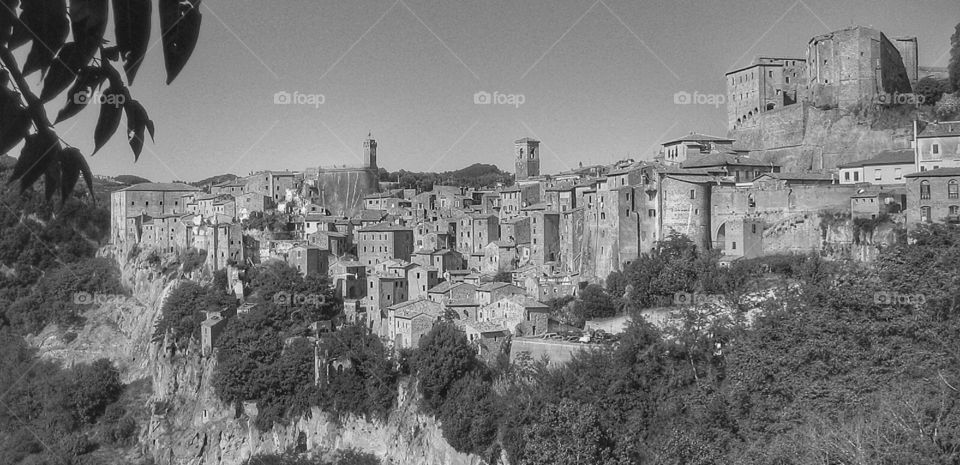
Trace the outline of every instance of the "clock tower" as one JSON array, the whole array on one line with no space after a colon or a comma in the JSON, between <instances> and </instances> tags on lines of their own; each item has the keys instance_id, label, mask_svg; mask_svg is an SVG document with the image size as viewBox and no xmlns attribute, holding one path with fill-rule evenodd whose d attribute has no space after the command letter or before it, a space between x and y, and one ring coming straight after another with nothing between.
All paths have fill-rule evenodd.
<instances>
[{"instance_id":1,"label":"clock tower","mask_svg":"<svg viewBox=\"0 0 960 465\"><path fill-rule=\"evenodd\" d=\"M538 177L540 174L540 154L539 147L540 141L528 137L515 141L515 149L514 153L515 161L515 181L525 180L532 177Z\"/></svg>"}]
</instances>

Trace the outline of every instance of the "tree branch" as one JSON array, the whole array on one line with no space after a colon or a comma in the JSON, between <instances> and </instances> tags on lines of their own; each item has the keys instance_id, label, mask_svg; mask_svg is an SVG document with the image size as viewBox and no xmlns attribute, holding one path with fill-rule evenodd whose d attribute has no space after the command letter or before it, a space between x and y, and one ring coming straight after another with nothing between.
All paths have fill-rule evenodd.
<instances>
[{"instance_id":1,"label":"tree branch","mask_svg":"<svg viewBox=\"0 0 960 465\"><path fill-rule=\"evenodd\" d=\"M38 132L42 132L48 136L57 137L48 118L42 102L30 89L21 69L11 51L6 47L0 47L0 61L10 74L20 93L27 104L27 109Z\"/></svg>"}]
</instances>

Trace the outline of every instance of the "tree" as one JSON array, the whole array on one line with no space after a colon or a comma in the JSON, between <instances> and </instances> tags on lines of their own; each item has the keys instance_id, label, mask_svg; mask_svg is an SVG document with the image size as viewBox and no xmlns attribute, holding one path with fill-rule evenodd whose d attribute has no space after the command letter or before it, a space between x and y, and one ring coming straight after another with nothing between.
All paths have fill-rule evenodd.
<instances>
[{"instance_id":1,"label":"tree","mask_svg":"<svg viewBox=\"0 0 960 465\"><path fill-rule=\"evenodd\" d=\"M943 94L951 92L951 85L949 80L942 80L928 76L919 80L916 86L916 91L915 93L923 96L923 105L934 105L939 102Z\"/></svg>"},{"instance_id":2,"label":"tree","mask_svg":"<svg viewBox=\"0 0 960 465\"><path fill-rule=\"evenodd\" d=\"M576 305L578 318L582 321L598 318L610 317L616 315L616 307L614 301L601 286L594 284L589 284L580 292L579 299Z\"/></svg>"},{"instance_id":3,"label":"tree","mask_svg":"<svg viewBox=\"0 0 960 465\"><path fill-rule=\"evenodd\" d=\"M120 380L119 372L108 359L99 359L89 365L82 365L74 370L74 381L70 401L78 418L85 423L91 423L102 414L108 405L117 400L123 389L123 385Z\"/></svg>"},{"instance_id":4,"label":"tree","mask_svg":"<svg viewBox=\"0 0 960 465\"><path fill-rule=\"evenodd\" d=\"M421 340L414 359L414 363L418 377L420 391L424 398L428 411L436 412L442 404L451 386L477 365L475 350L468 342L465 335L449 322L437 323Z\"/></svg>"},{"instance_id":5,"label":"tree","mask_svg":"<svg viewBox=\"0 0 960 465\"><path fill-rule=\"evenodd\" d=\"M958 23L954 33L951 37L951 46L949 68L949 81L953 92L957 92L960 91L960 23Z\"/></svg>"},{"instance_id":6,"label":"tree","mask_svg":"<svg viewBox=\"0 0 960 465\"><path fill-rule=\"evenodd\" d=\"M104 39L109 20L108 0L8 0L0 3L0 61L4 70L0 75L0 156L5 154L23 141L23 146L10 181L20 180L21 192L43 177L47 200L59 193L63 202L70 196L81 175L93 195L93 176L85 159L78 149L62 142L53 125L73 117L85 108L95 92L104 86L101 109L94 134L95 153L113 136L119 126L121 114L126 113L128 142L137 160L141 152L146 132L154 137L154 125L143 106L131 96L129 89L149 48L152 10L152 2L148 0L112 0L113 20L116 43L111 44ZM201 21L200 0L159 0L158 7L163 51L168 85L174 80L189 60L198 39ZM43 105L68 90L66 103L52 124ZM32 88L27 78L38 70L43 76L39 94ZM21 67L12 51L29 43L31 47ZM116 69L122 66L126 79Z\"/></svg>"}]
</instances>

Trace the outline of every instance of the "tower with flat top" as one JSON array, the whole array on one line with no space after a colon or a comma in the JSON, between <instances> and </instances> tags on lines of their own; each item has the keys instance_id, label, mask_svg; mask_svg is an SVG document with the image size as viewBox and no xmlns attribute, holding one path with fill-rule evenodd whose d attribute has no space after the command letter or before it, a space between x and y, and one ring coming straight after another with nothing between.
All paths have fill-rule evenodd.
<instances>
[{"instance_id":1,"label":"tower with flat top","mask_svg":"<svg viewBox=\"0 0 960 465\"><path fill-rule=\"evenodd\" d=\"M527 137L515 141L515 180L519 181L528 179L532 177L538 177L540 174L540 156L539 147L540 141Z\"/></svg>"},{"instance_id":2,"label":"tower with flat top","mask_svg":"<svg viewBox=\"0 0 960 465\"><path fill-rule=\"evenodd\" d=\"M375 139L373 139L371 133L368 133L368 137L363 142L363 156L364 168L374 170L374 171L378 170L377 163L377 143Z\"/></svg>"}]
</instances>

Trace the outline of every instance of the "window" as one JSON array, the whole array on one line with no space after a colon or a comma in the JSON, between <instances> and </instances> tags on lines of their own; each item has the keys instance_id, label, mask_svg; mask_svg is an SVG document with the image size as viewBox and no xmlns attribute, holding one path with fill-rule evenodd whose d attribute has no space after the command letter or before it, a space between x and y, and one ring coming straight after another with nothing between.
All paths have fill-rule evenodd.
<instances>
[{"instance_id":1,"label":"window","mask_svg":"<svg viewBox=\"0 0 960 465\"><path fill-rule=\"evenodd\" d=\"M882 170L878 168L874 170L874 179L878 181L882 179Z\"/></svg>"},{"instance_id":2,"label":"window","mask_svg":"<svg viewBox=\"0 0 960 465\"><path fill-rule=\"evenodd\" d=\"M959 206L954 205L949 207L949 215L954 216L960 214L960 206Z\"/></svg>"},{"instance_id":3,"label":"window","mask_svg":"<svg viewBox=\"0 0 960 465\"><path fill-rule=\"evenodd\" d=\"M921 222L930 222L930 207L921 207Z\"/></svg>"},{"instance_id":4,"label":"window","mask_svg":"<svg viewBox=\"0 0 960 465\"><path fill-rule=\"evenodd\" d=\"M902 169L900 168L895 168L894 177L895 180L901 180L902 178Z\"/></svg>"},{"instance_id":5,"label":"window","mask_svg":"<svg viewBox=\"0 0 960 465\"><path fill-rule=\"evenodd\" d=\"M934 154L935 155L940 153L940 147L938 143L934 143L931 148L932 150L932 154Z\"/></svg>"},{"instance_id":6,"label":"window","mask_svg":"<svg viewBox=\"0 0 960 465\"><path fill-rule=\"evenodd\" d=\"M757 230L756 224L752 224L751 227L752 234L756 234Z\"/></svg>"},{"instance_id":7,"label":"window","mask_svg":"<svg viewBox=\"0 0 960 465\"><path fill-rule=\"evenodd\" d=\"M948 199L955 199L960 198L960 190L958 190L958 184L956 180L950 180L948 184Z\"/></svg>"},{"instance_id":8,"label":"window","mask_svg":"<svg viewBox=\"0 0 960 465\"><path fill-rule=\"evenodd\" d=\"M648 209L648 217L656 217L656 210L654 209Z\"/></svg>"},{"instance_id":9,"label":"window","mask_svg":"<svg viewBox=\"0 0 960 465\"><path fill-rule=\"evenodd\" d=\"M690 197L690 199L696 199L696 192L694 189L690 189L689 193Z\"/></svg>"},{"instance_id":10,"label":"window","mask_svg":"<svg viewBox=\"0 0 960 465\"><path fill-rule=\"evenodd\" d=\"M854 171L854 182L859 181L859 173L858 171Z\"/></svg>"},{"instance_id":11,"label":"window","mask_svg":"<svg viewBox=\"0 0 960 465\"><path fill-rule=\"evenodd\" d=\"M930 199L930 186L928 181L922 181L920 185L920 197L922 200L926 200Z\"/></svg>"},{"instance_id":12,"label":"window","mask_svg":"<svg viewBox=\"0 0 960 465\"><path fill-rule=\"evenodd\" d=\"M732 243L732 250L736 250L737 249L737 245L735 241L733 242Z\"/></svg>"},{"instance_id":13,"label":"window","mask_svg":"<svg viewBox=\"0 0 960 465\"><path fill-rule=\"evenodd\" d=\"M850 179L850 173L851 172L848 171L844 172L844 177L845 181L849 181Z\"/></svg>"}]
</instances>

